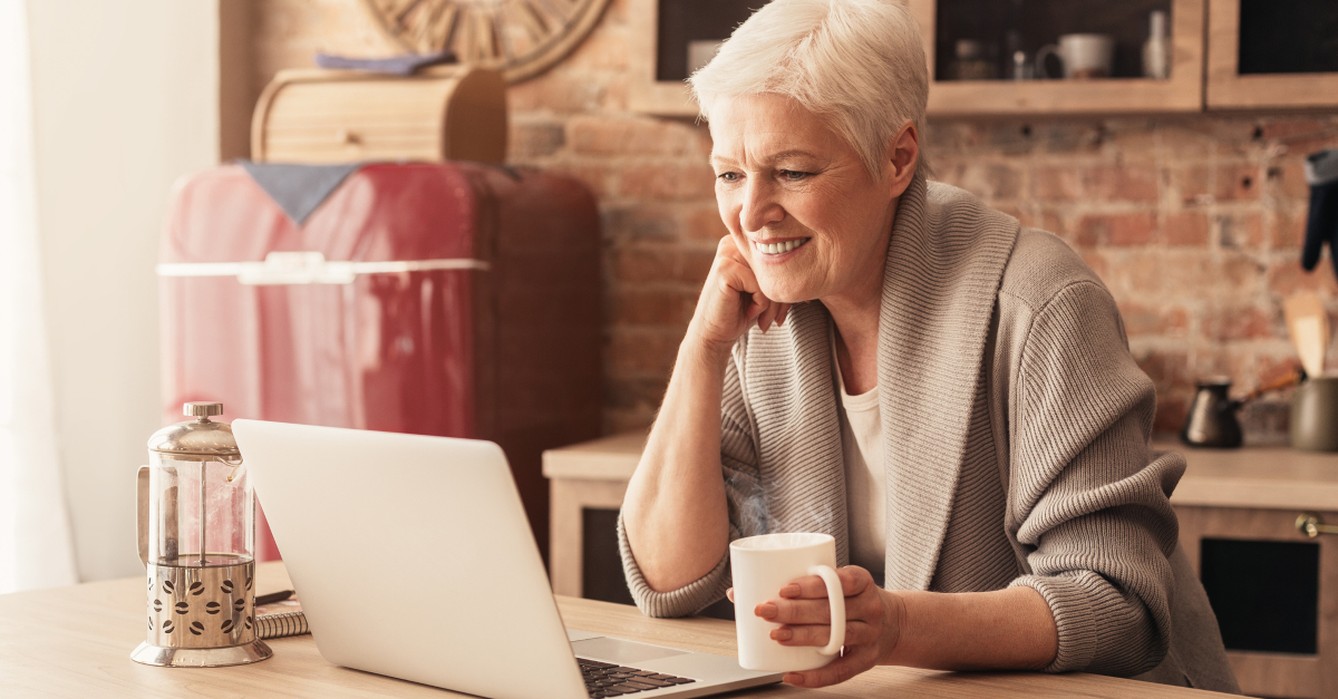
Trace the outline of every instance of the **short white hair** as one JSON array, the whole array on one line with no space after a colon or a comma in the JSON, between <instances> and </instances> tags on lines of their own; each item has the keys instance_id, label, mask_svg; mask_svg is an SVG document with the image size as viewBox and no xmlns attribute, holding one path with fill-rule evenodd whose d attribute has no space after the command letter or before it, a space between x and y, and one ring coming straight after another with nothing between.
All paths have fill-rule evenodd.
<instances>
[{"instance_id":1,"label":"short white hair","mask_svg":"<svg viewBox=\"0 0 1338 699\"><path fill-rule=\"evenodd\" d=\"M722 99L769 92L792 98L804 108L820 116L857 151L871 175L878 175L889 141L909 119L922 140L928 89L928 72L921 36L916 21L898 0L773 0L741 24L721 47L711 62L687 79L705 120Z\"/></svg>"}]
</instances>

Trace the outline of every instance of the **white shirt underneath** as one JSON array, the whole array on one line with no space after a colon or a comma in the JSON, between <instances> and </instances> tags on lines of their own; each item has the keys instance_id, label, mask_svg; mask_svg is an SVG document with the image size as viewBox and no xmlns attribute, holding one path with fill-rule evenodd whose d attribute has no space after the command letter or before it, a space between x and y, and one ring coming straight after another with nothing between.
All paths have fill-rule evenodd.
<instances>
[{"instance_id":1,"label":"white shirt underneath","mask_svg":"<svg viewBox=\"0 0 1338 699\"><path fill-rule=\"evenodd\" d=\"M880 579L884 572L886 539L885 524L886 483L882 452L882 433L877 386L862 394L854 395L847 394L838 363L837 369L842 409L842 441L848 505L848 522L851 563L864 567Z\"/></svg>"}]
</instances>

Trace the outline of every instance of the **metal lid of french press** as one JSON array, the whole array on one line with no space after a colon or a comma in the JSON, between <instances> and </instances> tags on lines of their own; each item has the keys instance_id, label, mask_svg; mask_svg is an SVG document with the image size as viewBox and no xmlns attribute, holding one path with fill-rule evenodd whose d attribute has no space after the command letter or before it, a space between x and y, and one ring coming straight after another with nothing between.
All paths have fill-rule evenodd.
<instances>
[{"instance_id":1,"label":"metal lid of french press","mask_svg":"<svg viewBox=\"0 0 1338 699\"><path fill-rule=\"evenodd\" d=\"M230 424L214 421L209 418L223 414L223 404L219 402L196 401L183 404L183 414L197 419L164 427L153 434L148 441L149 451L169 454L175 458L189 460L196 456L200 460L213 460L221 457L225 460L239 459L240 455Z\"/></svg>"}]
</instances>

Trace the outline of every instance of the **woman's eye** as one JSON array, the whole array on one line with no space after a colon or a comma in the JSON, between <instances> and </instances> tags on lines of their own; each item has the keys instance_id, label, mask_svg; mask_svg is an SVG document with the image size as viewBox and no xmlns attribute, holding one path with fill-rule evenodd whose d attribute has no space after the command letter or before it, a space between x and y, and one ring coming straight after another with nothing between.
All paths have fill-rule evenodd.
<instances>
[{"instance_id":1,"label":"woman's eye","mask_svg":"<svg viewBox=\"0 0 1338 699\"><path fill-rule=\"evenodd\" d=\"M781 170L779 173L780 178L787 181L799 181L810 177L813 173L791 170Z\"/></svg>"},{"instance_id":2,"label":"woman's eye","mask_svg":"<svg viewBox=\"0 0 1338 699\"><path fill-rule=\"evenodd\" d=\"M739 173L730 171L720 173L716 176L719 181L730 183L739 181L740 177Z\"/></svg>"}]
</instances>

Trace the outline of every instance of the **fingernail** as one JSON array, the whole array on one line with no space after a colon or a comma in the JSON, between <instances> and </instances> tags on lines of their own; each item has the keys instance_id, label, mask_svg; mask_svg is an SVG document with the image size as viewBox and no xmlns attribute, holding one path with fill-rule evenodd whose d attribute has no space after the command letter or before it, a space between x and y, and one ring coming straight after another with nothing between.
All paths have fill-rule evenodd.
<instances>
[{"instance_id":1,"label":"fingernail","mask_svg":"<svg viewBox=\"0 0 1338 699\"><path fill-rule=\"evenodd\" d=\"M780 595L783 597L788 597L792 598L800 596L801 592L801 588L796 584L788 584L780 590Z\"/></svg>"},{"instance_id":2,"label":"fingernail","mask_svg":"<svg viewBox=\"0 0 1338 699\"><path fill-rule=\"evenodd\" d=\"M780 641L785 641L793 639L793 631L787 628L781 627L772 630L770 635L773 640Z\"/></svg>"},{"instance_id":3,"label":"fingernail","mask_svg":"<svg viewBox=\"0 0 1338 699\"><path fill-rule=\"evenodd\" d=\"M783 682L801 686L804 684L803 679L803 675L798 673L785 673L782 678Z\"/></svg>"},{"instance_id":4,"label":"fingernail","mask_svg":"<svg viewBox=\"0 0 1338 699\"><path fill-rule=\"evenodd\" d=\"M778 611L775 605L770 603L762 603L764 604L759 604L755 610L755 613L759 616L766 619L771 619L777 616Z\"/></svg>"}]
</instances>

